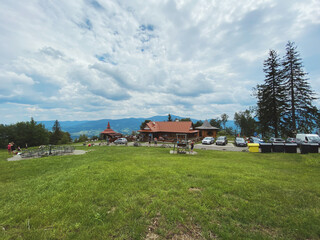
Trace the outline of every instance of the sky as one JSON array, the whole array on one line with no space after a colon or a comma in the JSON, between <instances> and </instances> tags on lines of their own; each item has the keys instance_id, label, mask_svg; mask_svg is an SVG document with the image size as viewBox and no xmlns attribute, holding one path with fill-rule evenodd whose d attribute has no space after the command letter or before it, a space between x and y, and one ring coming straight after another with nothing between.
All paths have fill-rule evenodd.
<instances>
[{"instance_id":1,"label":"sky","mask_svg":"<svg viewBox=\"0 0 320 240\"><path fill-rule=\"evenodd\" d=\"M5 124L27 121L32 117L37 121L58 119L59 121L78 120L115 119L134 117L146 117L171 114L205 120L218 117L223 113L228 114L231 121L235 113L256 105L256 99L252 94L253 87L264 82L263 62L267 57L270 49L276 50L282 57L285 53L285 47L288 41L295 42L313 90L319 97L320 89L320 0L227 0L223 1L213 0L208 1L178 0L174 1L144 0L28 0L22 1L0 0L0 123ZM320 99L313 103L320 108Z\"/></svg>"}]
</instances>

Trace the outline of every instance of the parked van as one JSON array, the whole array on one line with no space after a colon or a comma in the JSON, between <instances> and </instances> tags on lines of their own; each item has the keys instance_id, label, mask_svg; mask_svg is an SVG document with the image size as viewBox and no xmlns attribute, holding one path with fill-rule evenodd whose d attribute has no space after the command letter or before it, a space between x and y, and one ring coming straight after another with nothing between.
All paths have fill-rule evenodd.
<instances>
[{"instance_id":1,"label":"parked van","mask_svg":"<svg viewBox=\"0 0 320 240\"><path fill-rule=\"evenodd\" d=\"M302 143L316 143L320 144L320 139L319 135L315 134L298 134L297 133L296 138L297 143L301 144Z\"/></svg>"}]
</instances>

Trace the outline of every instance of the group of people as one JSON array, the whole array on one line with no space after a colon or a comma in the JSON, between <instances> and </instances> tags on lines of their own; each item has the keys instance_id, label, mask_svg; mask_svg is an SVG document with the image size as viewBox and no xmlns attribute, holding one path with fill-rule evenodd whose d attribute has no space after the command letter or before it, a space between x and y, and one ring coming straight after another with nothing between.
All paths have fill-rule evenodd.
<instances>
[{"instance_id":1,"label":"group of people","mask_svg":"<svg viewBox=\"0 0 320 240\"><path fill-rule=\"evenodd\" d=\"M8 145L8 153L11 154L17 154L20 150L21 152L21 149L19 145L16 149L15 143L14 142L10 142Z\"/></svg>"}]
</instances>

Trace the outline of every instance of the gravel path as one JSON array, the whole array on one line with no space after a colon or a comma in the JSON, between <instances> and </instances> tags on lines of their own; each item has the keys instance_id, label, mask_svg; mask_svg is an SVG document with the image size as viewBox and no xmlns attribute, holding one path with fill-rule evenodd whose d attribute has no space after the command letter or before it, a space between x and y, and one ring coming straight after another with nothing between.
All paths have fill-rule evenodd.
<instances>
[{"instance_id":1,"label":"gravel path","mask_svg":"<svg viewBox=\"0 0 320 240\"><path fill-rule=\"evenodd\" d=\"M19 155L16 155L12 156L13 157L6 159L9 161L17 161L29 159L33 159L31 158L21 158L21 156ZM67 153L62 155L81 155L86 153L88 151L80 150L74 150L74 152L72 153Z\"/></svg>"}]
</instances>

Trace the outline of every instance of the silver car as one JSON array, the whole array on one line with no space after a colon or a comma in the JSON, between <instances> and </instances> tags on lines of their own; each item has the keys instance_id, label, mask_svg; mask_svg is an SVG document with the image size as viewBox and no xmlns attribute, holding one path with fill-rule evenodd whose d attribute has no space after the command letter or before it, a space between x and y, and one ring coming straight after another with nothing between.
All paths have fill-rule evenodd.
<instances>
[{"instance_id":1,"label":"silver car","mask_svg":"<svg viewBox=\"0 0 320 240\"><path fill-rule=\"evenodd\" d=\"M116 140L113 142L116 144L127 144L127 142L128 142L126 138L120 138Z\"/></svg>"},{"instance_id":2,"label":"silver car","mask_svg":"<svg viewBox=\"0 0 320 240\"><path fill-rule=\"evenodd\" d=\"M215 139L212 137L206 137L202 140L202 144L213 144Z\"/></svg>"}]
</instances>

